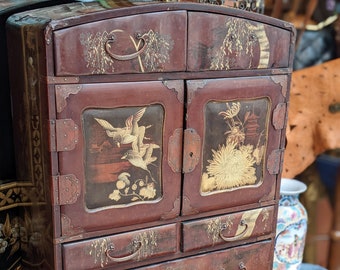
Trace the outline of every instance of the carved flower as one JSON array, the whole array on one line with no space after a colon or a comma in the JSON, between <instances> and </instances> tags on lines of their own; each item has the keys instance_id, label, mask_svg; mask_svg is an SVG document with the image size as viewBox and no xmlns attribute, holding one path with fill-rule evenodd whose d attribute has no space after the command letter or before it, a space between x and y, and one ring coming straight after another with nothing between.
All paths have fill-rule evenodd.
<instances>
[{"instance_id":1,"label":"carved flower","mask_svg":"<svg viewBox=\"0 0 340 270\"><path fill-rule=\"evenodd\" d=\"M252 154L253 149L253 145L248 145L239 147L239 149L235 148L236 144L231 142L230 144L222 145L217 151L213 150L213 159L208 161L207 171L209 176L205 181L213 181L209 178L214 178L217 190L227 189L247 185L254 184L256 181L255 169L254 166L255 160ZM205 187L209 185L205 183L201 183L201 187Z\"/></svg>"},{"instance_id":2,"label":"carved flower","mask_svg":"<svg viewBox=\"0 0 340 270\"><path fill-rule=\"evenodd\" d=\"M126 183L124 181L120 180L119 179L116 183L116 184L117 189L121 190L119 189L124 189L126 185Z\"/></svg>"},{"instance_id":3,"label":"carved flower","mask_svg":"<svg viewBox=\"0 0 340 270\"><path fill-rule=\"evenodd\" d=\"M239 126L235 126L233 127L232 127L226 140L227 144L233 144L240 145L244 143L245 139L245 133L241 130Z\"/></svg>"},{"instance_id":4,"label":"carved flower","mask_svg":"<svg viewBox=\"0 0 340 270\"><path fill-rule=\"evenodd\" d=\"M233 102L231 106L227 103L226 104L227 110L219 113L219 115L222 115L224 119L231 119L237 115L239 113L240 109L240 102Z\"/></svg>"},{"instance_id":5,"label":"carved flower","mask_svg":"<svg viewBox=\"0 0 340 270\"><path fill-rule=\"evenodd\" d=\"M147 198L151 199L155 197L156 195L156 191L153 184L148 184L147 186L140 189L139 195L145 198Z\"/></svg>"},{"instance_id":6,"label":"carved flower","mask_svg":"<svg viewBox=\"0 0 340 270\"><path fill-rule=\"evenodd\" d=\"M120 194L119 190L115 189L117 190L114 190L110 195L109 193L109 198L112 200L119 201L121 197Z\"/></svg>"}]
</instances>

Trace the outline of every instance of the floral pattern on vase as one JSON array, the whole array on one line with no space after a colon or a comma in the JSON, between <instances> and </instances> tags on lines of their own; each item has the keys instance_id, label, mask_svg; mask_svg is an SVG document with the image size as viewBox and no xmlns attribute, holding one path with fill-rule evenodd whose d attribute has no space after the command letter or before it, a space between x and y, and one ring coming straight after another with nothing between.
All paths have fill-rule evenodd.
<instances>
[{"instance_id":1,"label":"floral pattern on vase","mask_svg":"<svg viewBox=\"0 0 340 270\"><path fill-rule=\"evenodd\" d=\"M299 200L299 194L303 193L307 188L305 184L297 180L285 178L281 180L280 196L278 214L275 243L275 250L273 268L275 270L294 270L299 269L302 262L308 223L308 219L306 210Z\"/></svg>"}]
</instances>

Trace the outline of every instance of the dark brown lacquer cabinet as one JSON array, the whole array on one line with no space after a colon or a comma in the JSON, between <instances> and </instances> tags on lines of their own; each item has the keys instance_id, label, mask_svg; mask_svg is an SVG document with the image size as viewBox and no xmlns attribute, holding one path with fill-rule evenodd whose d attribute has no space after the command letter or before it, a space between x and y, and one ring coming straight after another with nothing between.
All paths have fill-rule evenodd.
<instances>
[{"instance_id":1,"label":"dark brown lacquer cabinet","mask_svg":"<svg viewBox=\"0 0 340 270\"><path fill-rule=\"evenodd\" d=\"M215 5L179 2L175 3L149 3L106 10L96 3L75 3L15 14L7 21L13 107L13 113L18 177L35 184L37 195L37 204L27 209L27 224L32 224L43 238L35 243L37 256L24 258L24 262L40 265L42 269L200 269L272 269L272 263L280 179L284 147L289 89L295 40L295 31L291 24L259 14Z\"/></svg>"}]
</instances>

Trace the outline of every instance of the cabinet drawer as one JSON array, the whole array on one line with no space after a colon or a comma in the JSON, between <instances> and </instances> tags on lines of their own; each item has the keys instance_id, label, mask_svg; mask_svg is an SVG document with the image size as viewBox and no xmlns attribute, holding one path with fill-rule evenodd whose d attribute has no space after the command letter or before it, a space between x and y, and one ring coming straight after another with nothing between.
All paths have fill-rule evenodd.
<instances>
[{"instance_id":1,"label":"cabinet drawer","mask_svg":"<svg viewBox=\"0 0 340 270\"><path fill-rule=\"evenodd\" d=\"M84 24L60 30L54 32L55 54L55 71L57 76L62 75L118 74L123 73L163 72L168 71L181 71L185 70L186 62L186 32L187 16L185 11L177 11L173 12L160 12L128 16Z\"/></svg>"},{"instance_id":2,"label":"cabinet drawer","mask_svg":"<svg viewBox=\"0 0 340 270\"><path fill-rule=\"evenodd\" d=\"M183 242L182 247L184 252L211 246L222 245L220 244L231 243L242 240L256 237L268 234L272 231L274 216L274 206L261 208L221 216L193 221L183 222Z\"/></svg>"},{"instance_id":3,"label":"cabinet drawer","mask_svg":"<svg viewBox=\"0 0 340 270\"><path fill-rule=\"evenodd\" d=\"M168 225L125 233L73 243L63 244L63 255L64 269L85 269L95 269L122 264L128 262L139 261L178 252L177 224Z\"/></svg>"},{"instance_id":4,"label":"cabinet drawer","mask_svg":"<svg viewBox=\"0 0 340 270\"><path fill-rule=\"evenodd\" d=\"M272 270L272 249L273 243L269 241L262 242L235 248L211 253L168 262L159 265L149 266L139 269L158 270L190 270L225 269L256 270L260 269L263 270Z\"/></svg>"},{"instance_id":5,"label":"cabinet drawer","mask_svg":"<svg viewBox=\"0 0 340 270\"><path fill-rule=\"evenodd\" d=\"M188 35L188 49L189 53L188 60L188 70L192 71L205 70L222 70L245 69L280 68L289 67L290 55L290 51L286 49L291 47L291 32L260 22L253 21L238 17L220 15L197 12L189 12Z\"/></svg>"}]
</instances>

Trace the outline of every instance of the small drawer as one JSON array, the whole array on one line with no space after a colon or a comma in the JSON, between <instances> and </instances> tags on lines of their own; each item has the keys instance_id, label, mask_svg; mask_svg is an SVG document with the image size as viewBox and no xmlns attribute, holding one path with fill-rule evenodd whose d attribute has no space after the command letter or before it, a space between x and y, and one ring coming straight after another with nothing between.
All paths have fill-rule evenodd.
<instances>
[{"instance_id":1,"label":"small drawer","mask_svg":"<svg viewBox=\"0 0 340 270\"><path fill-rule=\"evenodd\" d=\"M170 12L161 12L141 14L109 19L101 21L88 23L64 29L58 30L54 32L55 62L55 72L57 76L76 75L107 74L140 73L180 71L184 71L186 67L186 52L187 16L185 11L172 11Z\"/></svg>"},{"instance_id":2,"label":"small drawer","mask_svg":"<svg viewBox=\"0 0 340 270\"><path fill-rule=\"evenodd\" d=\"M214 269L218 270L222 269L243 270L272 270L273 250L273 241L265 241L253 244L241 246L234 248L205 254L167 262L160 264L139 268L137 269L158 270L167 270L171 269L186 270L206 270Z\"/></svg>"},{"instance_id":3,"label":"small drawer","mask_svg":"<svg viewBox=\"0 0 340 270\"><path fill-rule=\"evenodd\" d=\"M88 240L72 243L63 244L63 269L67 270L92 269L98 269L111 266L117 266L120 264L144 260L155 257L176 253L179 248L177 233L177 224L171 224L143 230L139 230L115 235Z\"/></svg>"},{"instance_id":4,"label":"small drawer","mask_svg":"<svg viewBox=\"0 0 340 270\"><path fill-rule=\"evenodd\" d=\"M219 216L211 218L185 222L183 224L183 241L182 248L184 252L207 247L219 245L227 243L231 243L247 239L266 235L271 233L273 229L274 211L274 206L273 206L256 209Z\"/></svg>"},{"instance_id":5,"label":"small drawer","mask_svg":"<svg viewBox=\"0 0 340 270\"><path fill-rule=\"evenodd\" d=\"M239 17L220 15L198 12L189 12L188 35L188 71L194 71L217 70L229 70L279 68L287 68L290 64L290 51L286 48L292 48L291 31L260 22L249 20Z\"/></svg>"}]
</instances>

